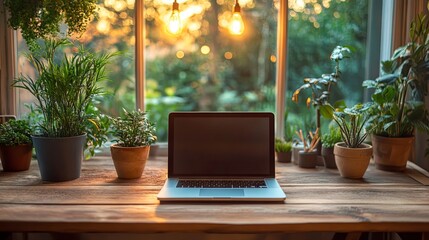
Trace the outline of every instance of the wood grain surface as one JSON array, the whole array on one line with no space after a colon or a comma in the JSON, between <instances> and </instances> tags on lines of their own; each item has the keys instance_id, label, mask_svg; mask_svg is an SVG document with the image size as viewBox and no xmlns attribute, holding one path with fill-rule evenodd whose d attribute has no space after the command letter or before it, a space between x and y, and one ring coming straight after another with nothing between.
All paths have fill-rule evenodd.
<instances>
[{"instance_id":1,"label":"wood grain surface","mask_svg":"<svg viewBox=\"0 0 429 240\"><path fill-rule=\"evenodd\" d=\"M117 178L111 158L101 157L84 161L81 178L69 182L53 183L41 181L36 161L32 161L30 171L11 173L0 171L0 232L129 232L142 233L175 232L238 233L307 232L315 231L344 232L367 231L396 231L429 232L429 187L419 183L405 173L394 173L377 170L372 164L362 180L340 178L338 171L319 167L315 169L302 169L290 163L277 163L276 170L277 178L287 196L285 203L278 204L258 203L178 203L160 204L156 197L166 178L166 159L161 158L149 160L141 179L133 180L121 180Z\"/></svg>"}]
</instances>

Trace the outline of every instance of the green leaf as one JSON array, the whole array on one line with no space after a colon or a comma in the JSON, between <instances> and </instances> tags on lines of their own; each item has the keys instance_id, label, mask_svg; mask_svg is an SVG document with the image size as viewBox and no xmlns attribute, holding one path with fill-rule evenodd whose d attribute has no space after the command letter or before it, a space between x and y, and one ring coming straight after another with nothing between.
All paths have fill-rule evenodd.
<instances>
[{"instance_id":1,"label":"green leaf","mask_svg":"<svg viewBox=\"0 0 429 240\"><path fill-rule=\"evenodd\" d=\"M334 108L330 105L328 104L324 104L326 105L321 105L319 108L321 114L324 118L328 119L332 119L333 117L334 112Z\"/></svg>"},{"instance_id":2,"label":"green leaf","mask_svg":"<svg viewBox=\"0 0 429 240\"><path fill-rule=\"evenodd\" d=\"M335 110L336 109L344 109L346 106L346 104L344 100L339 100L335 102L333 106Z\"/></svg>"}]
</instances>

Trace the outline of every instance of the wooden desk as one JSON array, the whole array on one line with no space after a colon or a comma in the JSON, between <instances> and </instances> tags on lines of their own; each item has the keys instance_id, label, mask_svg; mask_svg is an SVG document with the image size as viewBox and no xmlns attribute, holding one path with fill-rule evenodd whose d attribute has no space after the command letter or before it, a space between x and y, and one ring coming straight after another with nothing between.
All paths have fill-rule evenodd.
<instances>
[{"instance_id":1,"label":"wooden desk","mask_svg":"<svg viewBox=\"0 0 429 240\"><path fill-rule=\"evenodd\" d=\"M385 172L377 170L371 165L363 180L353 180L341 178L336 170L321 168L311 170L301 169L291 164L276 164L277 177L288 197L285 204L208 203L186 204L160 204L156 197L166 177L166 159L150 160L141 179L135 180L117 180L112 160L100 158L84 162L81 178L73 181L60 183L43 183L40 179L37 164L34 160L29 171L16 173L0 172L0 232L63 232L67 233L86 232L121 232L144 233L174 232L235 233L265 233L327 231L331 232L386 231L429 232L429 187L421 185L406 174Z\"/></svg>"}]
</instances>

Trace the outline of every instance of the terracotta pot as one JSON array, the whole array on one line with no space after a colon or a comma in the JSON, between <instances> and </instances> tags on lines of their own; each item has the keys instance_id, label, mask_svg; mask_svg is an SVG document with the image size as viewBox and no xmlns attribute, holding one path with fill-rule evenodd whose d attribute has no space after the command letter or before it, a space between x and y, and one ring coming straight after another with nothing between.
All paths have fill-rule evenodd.
<instances>
[{"instance_id":1,"label":"terracotta pot","mask_svg":"<svg viewBox=\"0 0 429 240\"><path fill-rule=\"evenodd\" d=\"M343 141L339 143L336 143L334 147L335 161L341 176L347 178L353 178L357 179L362 178L366 171L369 165L372 154L372 146L364 143L358 148L347 148Z\"/></svg>"},{"instance_id":2,"label":"terracotta pot","mask_svg":"<svg viewBox=\"0 0 429 240\"><path fill-rule=\"evenodd\" d=\"M122 179L131 179L140 178L144 170L145 165L149 156L150 146L128 147L122 147L116 144L110 146L111 154L118 177Z\"/></svg>"},{"instance_id":3,"label":"terracotta pot","mask_svg":"<svg viewBox=\"0 0 429 240\"><path fill-rule=\"evenodd\" d=\"M335 161L334 151L334 147L326 148L322 146L321 154L322 154L325 167L328 168L333 169L337 169L337 167Z\"/></svg>"},{"instance_id":4,"label":"terracotta pot","mask_svg":"<svg viewBox=\"0 0 429 240\"><path fill-rule=\"evenodd\" d=\"M302 168L315 168L317 164L317 155L318 157L317 151L308 152L304 152L302 149L300 152L299 150L299 157L298 166Z\"/></svg>"},{"instance_id":5,"label":"terracotta pot","mask_svg":"<svg viewBox=\"0 0 429 240\"><path fill-rule=\"evenodd\" d=\"M292 157L291 161L296 165L298 165L299 159L299 151L303 150L303 145L301 144L293 144L292 149Z\"/></svg>"},{"instance_id":6,"label":"terracotta pot","mask_svg":"<svg viewBox=\"0 0 429 240\"><path fill-rule=\"evenodd\" d=\"M32 156L32 144L24 144L23 145L11 146L0 146L0 157L3 169L3 171L8 171L12 172L17 171L24 171L29 169L30 164Z\"/></svg>"},{"instance_id":7,"label":"terracotta pot","mask_svg":"<svg viewBox=\"0 0 429 240\"><path fill-rule=\"evenodd\" d=\"M377 169L389 171L405 171L407 162L409 160L415 137L405 137L401 138L385 137L374 135L372 137L372 142L374 150L374 159Z\"/></svg>"},{"instance_id":8,"label":"terracotta pot","mask_svg":"<svg viewBox=\"0 0 429 240\"><path fill-rule=\"evenodd\" d=\"M290 151L288 152L276 152L277 158L277 160L278 162L287 163L291 162L292 154L292 152Z\"/></svg>"}]
</instances>

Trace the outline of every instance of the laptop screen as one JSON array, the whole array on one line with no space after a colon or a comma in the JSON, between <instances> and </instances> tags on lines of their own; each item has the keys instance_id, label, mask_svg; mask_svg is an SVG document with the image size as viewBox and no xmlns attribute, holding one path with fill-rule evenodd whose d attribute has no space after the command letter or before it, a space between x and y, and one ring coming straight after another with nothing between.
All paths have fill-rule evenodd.
<instances>
[{"instance_id":1,"label":"laptop screen","mask_svg":"<svg viewBox=\"0 0 429 240\"><path fill-rule=\"evenodd\" d=\"M178 112L169 114L169 137L168 141L169 147L168 157L169 169L169 177L203 177L208 176L231 177L249 176L268 177L274 177L274 115L270 113L228 112Z\"/></svg>"}]
</instances>

